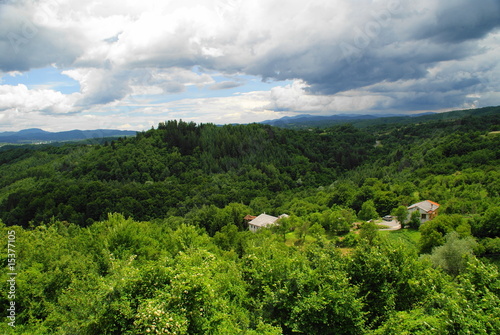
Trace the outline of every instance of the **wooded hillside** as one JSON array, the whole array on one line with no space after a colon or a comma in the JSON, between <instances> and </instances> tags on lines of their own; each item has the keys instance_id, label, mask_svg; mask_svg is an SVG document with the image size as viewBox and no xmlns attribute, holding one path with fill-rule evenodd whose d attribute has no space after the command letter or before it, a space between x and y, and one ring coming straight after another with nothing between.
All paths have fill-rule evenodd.
<instances>
[{"instance_id":1,"label":"wooded hillside","mask_svg":"<svg viewBox=\"0 0 500 335\"><path fill-rule=\"evenodd\" d=\"M11 334L465 334L494 334L500 327L500 273L494 261L500 250L500 109L494 106L485 112L450 118L412 117L413 123L383 123L371 126L338 125L322 129L291 130L256 124L219 126L170 120L133 137L103 143L13 147L0 152L0 228L4 237L15 235L16 257L16 328L1 323L0 331ZM427 199L440 203L438 217L420 226L402 215L408 205ZM272 228L249 232L243 217L265 213L291 215ZM407 228L394 232L379 232L376 225L365 221L395 213ZM8 262L7 241L0 250L5 266ZM3 293L0 306L8 306L11 300ZM4 270L0 277L5 283L9 272Z\"/></svg>"}]
</instances>

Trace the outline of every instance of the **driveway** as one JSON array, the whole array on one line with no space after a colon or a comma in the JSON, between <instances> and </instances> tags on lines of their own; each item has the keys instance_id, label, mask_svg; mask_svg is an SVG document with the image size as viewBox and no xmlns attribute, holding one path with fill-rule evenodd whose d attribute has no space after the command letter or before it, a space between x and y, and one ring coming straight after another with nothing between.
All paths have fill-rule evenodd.
<instances>
[{"instance_id":1,"label":"driveway","mask_svg":"<svg viewBox=\"0 0 500 335\"><path fill-rule=\"evenodd\" d=\"M386 231L397 230L401 228L401 225L395 220L391 220L393 221L383 221L376 224L379 225L386 226L389 228L380 229L380 231Z\"/></svg>"}]
</instances>

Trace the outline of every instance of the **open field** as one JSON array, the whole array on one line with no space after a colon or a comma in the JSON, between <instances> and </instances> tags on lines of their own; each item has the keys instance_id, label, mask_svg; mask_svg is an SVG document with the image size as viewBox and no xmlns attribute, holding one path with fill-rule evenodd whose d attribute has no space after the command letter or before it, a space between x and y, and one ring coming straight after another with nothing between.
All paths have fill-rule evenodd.
<instances>
[{"instance_id":1,"label":"open field","mask_svg":"<svg viewBox=\"0 0 500 335\"><path fill-rule=\"evenodd\" d=\"M421 235L419 231L407 229L399 229L401 230L389 231L379 231L379 234L393 241L398 241L407 243L410 245L417 247Z\"/></svg>"}]
</instances>

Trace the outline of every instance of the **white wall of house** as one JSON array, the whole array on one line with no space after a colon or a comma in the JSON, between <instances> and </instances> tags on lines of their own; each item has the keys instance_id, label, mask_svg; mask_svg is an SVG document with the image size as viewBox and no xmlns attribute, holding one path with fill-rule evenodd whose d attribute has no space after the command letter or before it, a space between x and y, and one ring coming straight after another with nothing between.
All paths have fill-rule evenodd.
<instances>
[{"instance_id":1,"label":"white wall of house","mask_svg":"<svg viewBox=\"0 0 500 335\"><path fill-rule=\"evenodd\" d=\"M425 223L425 222L429 221L430 215L425 211L417 207L415 207L408 210L409 216L410 218L412 214L412 213L416 211L418 211L420 215L420 220L421 224Z\"/></svg>"}]
</instances>

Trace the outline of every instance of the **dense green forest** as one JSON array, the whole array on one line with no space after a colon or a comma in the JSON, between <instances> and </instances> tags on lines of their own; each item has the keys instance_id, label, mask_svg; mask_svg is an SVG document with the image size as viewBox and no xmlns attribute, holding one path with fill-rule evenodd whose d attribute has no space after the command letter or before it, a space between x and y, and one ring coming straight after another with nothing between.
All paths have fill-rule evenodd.
<instances>
[{"instance_id":1,"label":"dense green forest","mask_svg":"<svg viewBox=\"0 0 500 335\"><path fill-rule=\"evenodd\" d=\"M423 334L495 334L500 328L500 275L496 260L500 252L500 107L492 107L473 113L418 117L400 123L395 120L369 125L336 125L328 128L284 129L258 124L221 126L170 121L131 137L101 143L11 147L0 151L0 226L3 238L0 256L6 266L0 278L5 284L15 268L15 299L5 290L0 299L0 305L6 308L15 300L15 327L3 322L0 328L6 334ZM440 204L438 217L420 226L406 216L406 206L427 198ZM254 233L249 232L243 217L262 213L291 215L280 224ZM410 228L388 232L367 221L391 213ZM14 249L14 266L8 240Z\"/></svg>"}]
</instances>

